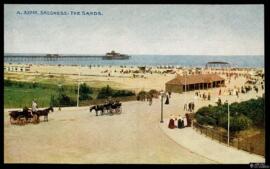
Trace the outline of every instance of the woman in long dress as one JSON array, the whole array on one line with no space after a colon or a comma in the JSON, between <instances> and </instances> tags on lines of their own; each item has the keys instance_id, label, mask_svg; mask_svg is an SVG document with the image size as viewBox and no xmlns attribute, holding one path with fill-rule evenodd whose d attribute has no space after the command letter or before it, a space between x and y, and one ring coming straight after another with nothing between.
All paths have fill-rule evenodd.
<instances>
[{"instance_id":1,"label":"woman in long dress","mask_svg":"<svg viewBox=\"0 0 270 169\"><path fill-rule=\"evenodd\" d=\"M184 127L187 127L187 118L185 116L183 119L184 123Z\"/></svg>"},{"instance_id":2,"label":"woman in long dress","mask_svg":"<svg viewBox=\"0 0 270 169\"><path fill-rule=\"evenodd\" d=\"M175 127L174 120L172 116L171 114L168 126L170 129L174 129Z\"/></svg>"},{"instance_id":3,"label":"woman in long dress","mask_svg":"<svg viewBox=\"0 0 270 169\"><path fill-rule=\"evenodd\" d=\"M169 104L169 96L167 94L165 104Z\"/></svg>"},{"instance_id":4,"label":"woman in long dress","mask_svg":"<svg viewBox=\"0 0 270 169\"><path fill-rule=\"evenodd\" d=\"M178 118L176 117L174 119L174 123L176 129L178 126Z\"/></svg>"},{"instance_id":5,"label":"woman in long dress","mask_svg":"<svg viewBox=\"0 0 270 169\"><path fill-rule=\"evenodd\" d=\"M179 114L178 121L178 125L177 125L179 129L184 127L183 124L183 120L181 116Z\"/></svg>"}]
</instances>

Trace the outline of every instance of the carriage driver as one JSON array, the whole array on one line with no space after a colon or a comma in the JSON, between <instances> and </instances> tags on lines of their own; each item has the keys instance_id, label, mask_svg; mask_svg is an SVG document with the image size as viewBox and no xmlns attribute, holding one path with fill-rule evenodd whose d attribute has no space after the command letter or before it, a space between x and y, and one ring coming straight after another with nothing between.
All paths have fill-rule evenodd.
<instances>
[{"instance_id":1,"label":"carriage driver","mask_svg":"<svg viewBox=\"0 0 270 169\"><path fill-rule=\"evenodd\" d=\"M36 101L34 99L32 102L32 112L36 112L38 107Z\"/></svg>"}]
</instances>

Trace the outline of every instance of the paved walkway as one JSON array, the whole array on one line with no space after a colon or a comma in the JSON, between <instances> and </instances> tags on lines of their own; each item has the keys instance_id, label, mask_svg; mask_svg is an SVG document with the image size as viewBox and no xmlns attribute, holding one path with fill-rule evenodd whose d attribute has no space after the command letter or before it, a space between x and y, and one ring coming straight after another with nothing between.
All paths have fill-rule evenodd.
<instances>
[{"instance_id":1,"label":"paved walkway","mask_svg":"<svg viewBox=\"0 0 270 169\"><path fill-rule=\"evenodd\" d=\"M239 150L232 147L228 147L224 144L222 144L218 142L195 131L192 127L188 127L181 129L170 129L167 127L168 123L168 119L167 118L164 122L160 124L160 127L165 134L170 138L180 145L188 149L194 153L201 155L209 159L218 162L216 163L233 164L248 164L252 162L265 162L265 159L261 156L255 154L251 154L242 150Z\"/></svg>"}]
</instances>

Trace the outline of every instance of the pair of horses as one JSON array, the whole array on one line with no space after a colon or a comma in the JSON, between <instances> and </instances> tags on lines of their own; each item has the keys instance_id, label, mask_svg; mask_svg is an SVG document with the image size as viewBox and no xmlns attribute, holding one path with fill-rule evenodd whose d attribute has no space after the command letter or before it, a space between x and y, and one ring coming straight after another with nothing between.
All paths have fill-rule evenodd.
<instances>
[{"instance_id":1,"label":"pair of horses","mask_svg":"<svg viewBox=\"0 0 270 169\"><path fill-rule=\"evenodd\" d=\"M44 116L44 121L47 121L48 123L48 114L51 112L49 111L54 112L54 110L52 106L49 106L51 107L41 110L37 110L36 112L32 112L33 115L37 115L38 119L39 119L40 116Z\"/></svg>"},{"instance_id":2,"label":"pair of horses","mask_svg":"<svg viewBox=\"0 0 270 169\"><path fill-rule=\"evenodd\" d=\"M111 102L103 104L91 106L90 108L90 112L92 112L92 110L95 110L96 114L96 116L98 116L98 112L100 111L102 116L106 110L107 114L109 112L112 116L114 112L117 113L121 113L121 105L122 105L121 103L117 101L118 102Z\"/></svg>"},{"instance_id":3,"label":"pair of horses","mask_svg":"<svg viewBox=\"0 0 270 169\"><path fill-rule=\"evenodd\" d=\"M54 111L53 107L51 107L41 110L37 110L36 112L32 112L32 110L26 107L21 111L10 111L9 116L10 114L10 119L11 125L13 120L24 123L23 119L27 120L24 122L28 122L32 119L35 118L35 121L39 122L39 118L40 116L44 116L44 121L48 121L48 115L50 111Z\"/></svg>"}]
</instances>

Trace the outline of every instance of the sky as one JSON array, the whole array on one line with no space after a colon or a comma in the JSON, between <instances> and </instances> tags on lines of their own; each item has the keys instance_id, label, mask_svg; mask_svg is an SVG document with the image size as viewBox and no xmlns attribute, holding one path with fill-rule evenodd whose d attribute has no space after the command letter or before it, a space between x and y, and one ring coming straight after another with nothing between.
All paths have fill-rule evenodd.
<instances>
[{"instance_id":1,"label":"sky","mask_svg":"<svg viewBox=\"0 0 270 169\"><path fill-rule=\"evenodd\" d=\"M150 54L173 55L264 55L264 5L16 5L6 4L4 7L4 53L47 53L70 54L104 54L112 50L126 54ZM41 11L65 12L69 15L41 15ZM82 13L98 12L102 15L82 15ZM37 14L24 14L24 11L37 11ZM80 12L80 15L72 15L71 11Z\"/></svg>"}]
</instances>

